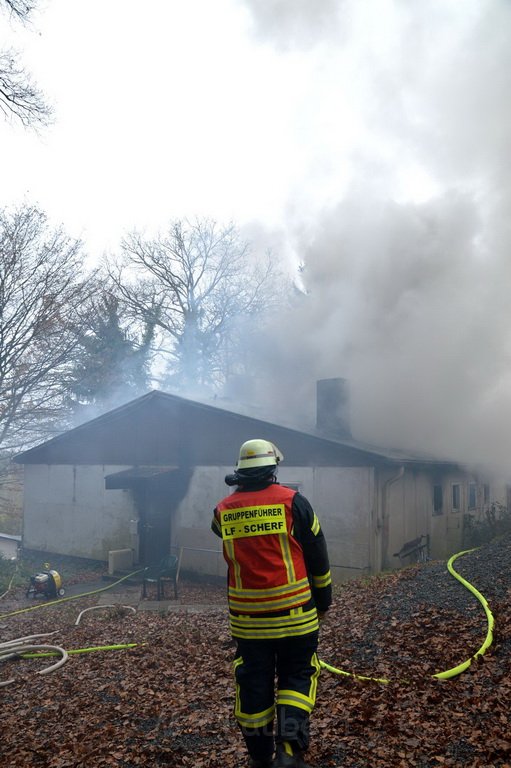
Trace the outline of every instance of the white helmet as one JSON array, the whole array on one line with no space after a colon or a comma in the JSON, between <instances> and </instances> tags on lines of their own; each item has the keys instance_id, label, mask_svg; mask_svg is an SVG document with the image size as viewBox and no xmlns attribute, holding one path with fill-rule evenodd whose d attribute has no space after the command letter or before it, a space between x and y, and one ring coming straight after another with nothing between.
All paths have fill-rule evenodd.
<instances>
[{"instance_id":1,"label":"white helmet","mask_svg":"<svg viewBox=\"0 0 511 768\"><path fill-rule=\"evenodd\" d=\"M284 458L278 448L272 443L263 439L253 439L243 443L240 449L238 462L236 466L238 470L249 469L254 467L275 466Z\"/></svg>"}]
</instances>

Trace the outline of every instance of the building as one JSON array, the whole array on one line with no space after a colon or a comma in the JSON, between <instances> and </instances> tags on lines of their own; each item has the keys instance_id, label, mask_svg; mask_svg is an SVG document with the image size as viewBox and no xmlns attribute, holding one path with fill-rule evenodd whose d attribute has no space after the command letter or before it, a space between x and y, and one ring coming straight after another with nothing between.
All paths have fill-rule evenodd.
<instances>
[{"instance_id":1,"label":"building","mask_svg":"<svg viewBox=\"0 0 511 768\"><path fill-rule=\"evenodd\" d=\"M300 490L311 502L319 516L328 541L334 577L342 579L398 566L402 563L395 555L405 542L428 535L432 557L442 557L461 548L463 513L472 505L483 505L487 487L457 464L370 449L353 440L349 432L342 380L334 379L318 383L318 429L306 431L256 418L210 403L199 402L155 390L18 455L15 460L24 466L23 544L24 548L107 561L112 553L129 551L133 564L153 564L169 551L182 550L182 568L212 575L226 574L219 542L209 529L213 507L228 491L223 478L232 471L240 443L260 436L274 442L286 457L279 469L279 481Z\"/></svg>"},{"instance_id":2,"label":"building","mask_svg":"<svg viewBox=\"0 0 511 768\"><path fill-rule=\"evenodd\" d=\"M7 559L17 559L19 550L20 549L22 537L18 535L13 535L2 533L0 533L0 557Z\"/></svg>"}]
</instances>

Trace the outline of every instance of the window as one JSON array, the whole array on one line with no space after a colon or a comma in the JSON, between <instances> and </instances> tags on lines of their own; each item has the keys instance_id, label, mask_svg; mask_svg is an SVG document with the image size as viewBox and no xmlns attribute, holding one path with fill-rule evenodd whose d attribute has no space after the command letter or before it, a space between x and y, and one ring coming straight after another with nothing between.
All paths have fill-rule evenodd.
<instances>
[{"instance_id":1,"label":"window","mask_svg":"<svg viewBox=\"0 0 511 768\"><path fill-rule=\"evenodd\" d=\"M461 509L461 488L459 484L452 484L452 507L453 511L457 511Z\"/></svg>"},{"instance_id":2,"label":"window","mask_svg":"<svg viewBox=\"0 0 511 768\"><path fill-rule=\"evenodd\" d=\"M442 514L443 510L443 490L441 485L434 484L433 489L433 510L434 514Z\"/></svg>"},{"instance_id":3,"label":"window","mask_svg":"<svg viewBox=\"0 0 511 768\"><path fill-rule=\"evenodd\" d=\"M475 509L477 505L477 483L469 483L468 490L468 509Z\"/></svg>"}]
</instances>

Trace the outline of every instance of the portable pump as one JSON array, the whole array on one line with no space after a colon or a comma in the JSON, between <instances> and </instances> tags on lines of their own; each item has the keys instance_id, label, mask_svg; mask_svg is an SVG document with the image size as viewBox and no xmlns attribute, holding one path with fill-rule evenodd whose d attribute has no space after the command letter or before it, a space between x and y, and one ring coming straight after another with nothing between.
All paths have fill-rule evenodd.
<instances>
[{"instance_id":1,"label":"portable pump","mask_svg":"<svg viewBox=\"0 0 511 768\"><path fill-rule=\"evenodd\" d=\"M44 564L47 566L47 570L38 573L30 577L30 582L26 592L26 598L42 595L46 598L56 598L65 594L65 590L62 586L62 580L60 574L55 570L49 568L49 564Z\"/></svg>"}]
</instances>

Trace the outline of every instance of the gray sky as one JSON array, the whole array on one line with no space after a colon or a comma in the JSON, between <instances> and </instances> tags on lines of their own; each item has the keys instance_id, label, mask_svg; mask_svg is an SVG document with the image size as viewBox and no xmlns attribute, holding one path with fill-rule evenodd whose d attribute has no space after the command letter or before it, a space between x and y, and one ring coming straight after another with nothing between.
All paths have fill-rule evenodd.
<instances>
[{"instance_id":1,"label":"gray sky","mask_svg":"<svg viewBox=\"0 0 511 768\"><path fill-rule=\"evenodd\" d=\"M292 317L276 320L272 348L275 358L260 361L274 371L279 382L275 397L292 417L310 420L314 380L318 377L344 375L352 382L354 432L364 439L509 467L511 413L508 226L511 87L511 4L505 0L322 0L147 0L48 0L30 30L11 29L11 43L25 49L25 62L56 107L56 125L37 137L14 125L0 124L3 153L0 198L5 205L25 200L38 203L73 235L84 238L92 257L114 247L129 228L161 228L170 217L204 215L246 226L293 265L304 261L308 294Z\"/></svg>"}]
</instances>

